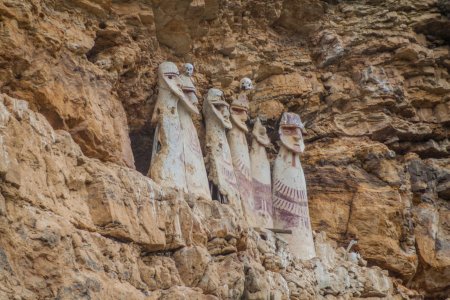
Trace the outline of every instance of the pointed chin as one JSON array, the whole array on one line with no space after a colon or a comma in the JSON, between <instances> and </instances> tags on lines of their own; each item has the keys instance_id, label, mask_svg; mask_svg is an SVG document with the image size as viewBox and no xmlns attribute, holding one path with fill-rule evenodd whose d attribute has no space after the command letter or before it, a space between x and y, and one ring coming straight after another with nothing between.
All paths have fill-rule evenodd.
<instances>
[{"instance_id":1,"label":"pointed chin","mask_svg":"<svg viewBox=\"0 0 450 300\"><path fill-rule=\"evenodd\" d=\"M189 98L185 95L183 94L184 97L181 98L182 104L184 106L188 109L187 110L194 114L199 114L199 111L196 105L191 102Z\"/></svg>"},{"instance_id":2,"label":"pointed chin","mask_svg":"<svg viewBox=\"0 0 450 300\"><path fill-rule=\"evenodd\" d=\"M302 141L294 142L289 138L284 136L281 136L280 138L281 142L286 148L295 153L303 153L304 149L304 145Z\"/></svg>"},{"instance_id":3,"label":"pointed chin","mask_svg":"<svg viewBox=\"0 0 450 300\"><path fill-rule=\"evenodd\" d=\"M233 124L237 126L240 129L245 132L248 132L248 128L244 120L240 118L240 117L233 114L231 114L231 118L233 122Z\"/></svg>"},{"instance_id":4,"label":"pointed chin","mask_svg":"<svg viewBox=\"0 0 450 300\"><path fill-rule=\"evenodd\" d=\"M232 124L229 118L230 117L225 117L221 112L214 108L213 107L213 111L215 116L219 121L219 122L223 127L227 129L231 129L232 128Z\"/></svg>"},{"instance_id":5,"label":"pointed chin","mask_svg":"<svg viewBox=\"0 0 450 300\"><path fill-rule=\"evenodd\" d=\"M267 147L270 145L270 139L266 136L254 135L255 138L262 146Z\"/></svg>"},{"instance_id":6,"label":"pointed chin","mask_svg":"<svg viewBox=\"0 0 450 300\"><path fill-rule=\"evenodd\" d=\"M181 99L186 98L186 97L180 87L180 82L177 80L171 80L167 78L164 75L164 81L168 87L175 95Z\"/></svg>"},{"instance_id":7,"label":"pointed chin","mask_svg":"<svg viewBox=\"0 0 450 300\"><path fill-rule=\"evenodd\" d=\"M224 119L223 118L221 119L223 126L227 129L231 129L232 127L232 122L231 124L230 120Z\"/></svg>"},{"instance_id":8,"label":"pointed chin","mask_svg":"<svg viewBox=\"0 0 450 300\"><path fill-rule=\"evenodd\" d=\"M195 114L199 114L198 108L196 107L184 93L181 88L181 84L180 80L176 79L175 80L173 79L171 80L165 77L164 76L164 81L168 87L171 91L173 93L181 100L183 106L191 113Z\"/></svg>"}]
</instances>

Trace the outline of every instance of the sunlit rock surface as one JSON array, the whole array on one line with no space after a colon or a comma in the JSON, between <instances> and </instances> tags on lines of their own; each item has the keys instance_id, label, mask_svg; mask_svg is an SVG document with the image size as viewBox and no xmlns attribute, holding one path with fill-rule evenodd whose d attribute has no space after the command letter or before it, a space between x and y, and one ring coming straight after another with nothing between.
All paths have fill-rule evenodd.
<instances>
[{"instance_id":1,"label":"sunlit rock surface","mask_svg":"<svg viewBox=\"0 0 450 300\"><path fill-rule=\"evenodd\" d=\"M382 272L375 268L366 268L348 260L341 247L338 253L327 241L323 232L317 240L317 247L323 248L319 257L307 262L297 261L286 249L286 244L271 232L265 230L258 232L242 225L235 211L217 201L205 200L190 206L178 193L168 194L151 180L134 170L86 157L67 132L53 130L43 116L28 109L25 101L0 95L0 112L3 117L1 130L3 164L2 169L0 225L2 236L0 243L1 267L0 296L5 300L17 295L25 299L48 298L78 299L84 297L103 299L113 298L146 299L170 299L190 295L196 299L268 299L275 296L279 299L314 298L329 294L359 295L365 293L385 296L398 294L386 271ZM330 288L327 283L315 285L330 278L338 278L345 283Z\"/></svg>"},{"instance_id":2,"label":"sunlit rock surface","mask_svg":"<svg viewBox=\"0 0 450 300\"><path fill-rule=\"evenodd\" d=\"M450 104L449 1L357 1L249 0L117 1L105 0L49 1L9 0L0 2L0 93L0 232L0 297L79 299L85 297L101 299L122 298L134 299L227 298L264 299L270 292L274 299L334 297L383 297L416 297L404 285L430 297L443 298L449 294L450 251L449 200L450 157L449 148ZM199 95L205 95L210 86L222 89L228 98L237 91L240 77L248 76L254 81L255 91L250 97L250 118L260 115L265 118L271 142L277 141L276 123L283 111L299 112L309 133L302 162L307 182L312 229L326 232L334 247L347 246L351 239L359 240L356 249L368 264L389 271L390 281L385 278L385 272L376 268L356 271L359 286L346 279L348 267L339 261L330 268L323 262L288 264L270 233L258 234L239 225L241 220L226 206L201 200L192 207L146 178L150 161L154 127L149 124L157 96L157 66L164 60L174 61L180 68L186 60L196 65L195 80ZM203 275L194 274L182 260L183 254L198 258ZM204 148L205 132L202 117L194 120ZM269 150L269 157L273 160L277 149Z\"/></svg>"}]
</instances>

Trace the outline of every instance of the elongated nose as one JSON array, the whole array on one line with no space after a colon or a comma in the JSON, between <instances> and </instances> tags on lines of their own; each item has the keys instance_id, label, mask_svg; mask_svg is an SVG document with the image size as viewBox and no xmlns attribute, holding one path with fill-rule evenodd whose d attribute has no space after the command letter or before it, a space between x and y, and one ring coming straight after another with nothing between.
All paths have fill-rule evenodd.
<instances>
[{"instance_id":1,"label":"elongated nose","mask_svg":"<svg viewBox=\"0 0 450 300\"><path fill-rule=\"evenodd\" d=\"M222 108L222 112L223 116L228 117L230 116L230 113L227 107L224 106L223 110Z\"/></svg>"}]
</instances>

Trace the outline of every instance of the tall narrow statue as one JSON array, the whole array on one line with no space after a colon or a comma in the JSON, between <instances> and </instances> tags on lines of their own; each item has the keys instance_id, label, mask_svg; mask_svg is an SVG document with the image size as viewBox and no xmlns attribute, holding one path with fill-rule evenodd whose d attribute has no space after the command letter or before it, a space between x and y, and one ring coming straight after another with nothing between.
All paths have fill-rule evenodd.
<instances>
[{"instance_id":1,"label":"tall narrow statue","mask_svg":"<svg viewBox=\"0 0 450 300\"><path fill-rule=\"evenodd\" d=\"M249 151L246 135L248 131L246 123L248 116L249 103L247 97L247 92L253 88L251 80L248 78L243 78L240 83L240 89L241 91L237 98L232 103L230 108L232 127L228 132L227 136L231 151L232 159L238 185L240 196L244 210L244 214L250 226L258 226L254 209L253 189Z\"/></svg>"},{"instance_id":2,"label":"tall narrow statue","mask_svg":"<svg viewBox=\"0 0 450 300\"><path fill-rule=\"evenodd\" d=\"M259 118L257 118L253 128L252 135L253 138L250 151L251 171L253 180L254 202L254 209L256 213L258 226L265 228L273 228L272 211L272 200L271 177L270 163L267 156L266 147L269 147L271 144L265 128L262 124Z\"/></svg>"},{"instance_id":3,"label":"tall narrow statue","mask_svg":"<svg viewBox=\"0 0 450 300\"><path fill-rule=\"evenodd\" d=\"M157 183L163 186L176 189L183 192L187 192L184 159L184 152L182 140L182 134L180 120L177 107L179 101L186 103L186 107L190 107L191 112L195 112L195 106L191 105L181 88L181 81L179 76L179 72L175 64L171 62L163 62L158 69L158 96L152 120L156 127L153 143L153 149L150 167L148 175Z\"/></svg>"},{"instance_id":4,"label":"tall narrow statue","mask_svg":"<svg viewBox=\"0 0 450 300\"><path fill-rule=\"evenodd\" d=\"M203 112L206 125L206 147L207 154L206 158L209 172L208 177L211 183L210 188L213 199L219 200L222 203L231 203L242 215L242 208L234 170L229 145L226 136L226 129L230 129L232 125L230 121L229 104L224 100L223 91L213 88L209 90L203 105Z\"/></svg>"},{"instance_id":5,"label":"tall narrow statue","mask_svg":"<svg viewBox=\"0 0 450 300\"><path fill-rule=\"evenodd\" d=\"M193 199L211 199L205 165L197 132L191 116L192 113L199 115L196 105L198 104L198 100L196 96L196 90L191 78L194 69L192 64L188 63L184 65L184 74L180 74L181 87L189 102L187 106L184 101L180 101L178 107L178 112L180 120L182 133L181 137L184 151L184 160L186 175L187 191Z\"/></svg>"},{"instance_id":6,"label":"tall narrow statue","mask_svg":"<svg viewBox=\"0 0 450 300\"><path fill-rule=\"evenodd\" d=\"M292 230L292 235L287 236L290 251L299 258L305 260L315 257L315 250L309 214L307 192L305 179L300 159L300 155L304 150L304 144L302 134L302 130L304 133L304 126L299 116L294 113L284 113L282 116L279 129L279 133L281 142L280 146L280 150L274 163L273 176L273 207L274 211L273 218L275 228L286 229Z\"/></svg>"}]
</instances>

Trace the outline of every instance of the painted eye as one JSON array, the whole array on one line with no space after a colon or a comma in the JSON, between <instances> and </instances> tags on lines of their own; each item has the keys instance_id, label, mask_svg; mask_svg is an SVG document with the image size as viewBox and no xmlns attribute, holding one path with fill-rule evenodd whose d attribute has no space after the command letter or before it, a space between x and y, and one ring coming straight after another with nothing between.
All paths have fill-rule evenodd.
<instances>
[{"instance_id":1,"label":"painted eye","mask_svg":"<svg viewBox=\"0 0 450 300\"><path fill-rule=\"evenodd\" d=\"M296 132L295 129L289 128L284 128L283 131L286 135L295 135Z\"/></svg>"},{"instance_id":2,"label":"painted eye","mask_svg":"<svg viewBox=\"0 0 450 300\"><path fill-rule=\"evenodd\" d=\"M233 107L231 108L234 113L239 114L245 114L247 111L248 110L236 107Z\"/></svg>"},{"instance_id":3,"label":"painted eye","mask_svg":"<svg viewBox=\"0 0 450 300\"><path fill-rule=\"evenodd\" d=\"M174 76L173 75L169 75L168 77L169 79L173 79Z\"/></svg>"}]
</instances>

